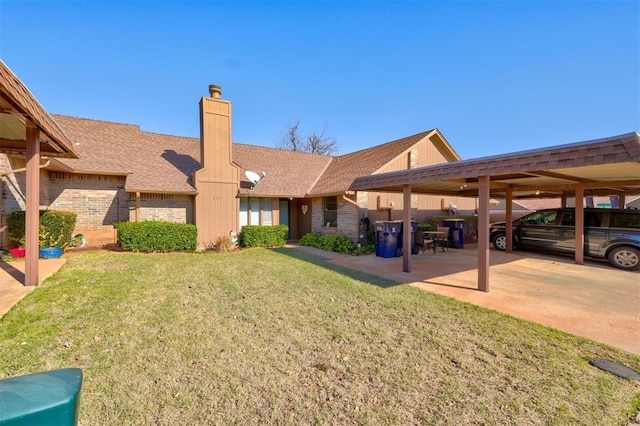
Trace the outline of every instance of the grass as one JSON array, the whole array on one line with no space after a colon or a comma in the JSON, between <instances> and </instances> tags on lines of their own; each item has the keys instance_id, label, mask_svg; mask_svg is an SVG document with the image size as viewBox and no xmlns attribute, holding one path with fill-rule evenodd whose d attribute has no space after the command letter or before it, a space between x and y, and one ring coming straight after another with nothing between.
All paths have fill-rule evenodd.
<instances>
[{"instance_id":1,"label":"grass","mask_svg":"<svg viewBox=\"0 0 640 426\"><path fill-rule=\"evenodd\" d=\"M266 424L623 424L640 408L640 383L619 378L588 365L591 357L607 358L640 371L640 357L592 341L358 272L331 266L322 260L295 250L250 249L231 253L142 255L93 252L70 256L67 265L0 319L0 378L63 367L81 367L84 372L80 420L81 425Z\"/></svg>"}]
</instances>

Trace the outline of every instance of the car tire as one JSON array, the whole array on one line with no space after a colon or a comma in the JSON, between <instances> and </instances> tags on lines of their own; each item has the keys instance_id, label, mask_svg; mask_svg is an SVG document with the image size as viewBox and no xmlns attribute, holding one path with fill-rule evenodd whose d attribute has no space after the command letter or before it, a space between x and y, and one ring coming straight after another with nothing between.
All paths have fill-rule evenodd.
<instances>
[{"instance_id":1,"label":"car tire","mask_svg":"<svg viewBox=\"0 0 640 426\"><path fill-rule=\"evenodd\" d=\"M608 255L608 259L611 265L615 266L614 267L626 270L634 270L640 268L640 251L632 247L622 246L624 247L617 247L611 250Z\"/></svg>"},{"instance_id":2,"label":"car tire","mask_svg":"<svg viewBox=\"0 0 640 426\"><path fill-rule=\"evenodd\" d=\"M495 249L502 251L506 250L507 243L506 242L506 234L502 233L499 233L494 235L492 239L492 243Z\"/></svg>"}]
</instances>

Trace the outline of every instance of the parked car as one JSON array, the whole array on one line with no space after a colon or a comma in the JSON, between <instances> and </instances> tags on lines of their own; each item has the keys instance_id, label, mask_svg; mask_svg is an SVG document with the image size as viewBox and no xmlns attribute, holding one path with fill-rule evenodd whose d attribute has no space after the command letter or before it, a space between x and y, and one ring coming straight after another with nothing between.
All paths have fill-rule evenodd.
<instances>
[{"instance_id":1,"label":"parked car","mask_svg":"<svg viewBox=\"0 0 640 426\"><path fill-rule=\"evenodd\" d=\"M607 259L611 265L622 269L631 270L640 268L640 209L618 209L584 208L584 256ZM513 222L513 231L514 247L518 248L571 254L575 254L575 208L557 208L540 210L525 216ZM495 222L490 226L490 238L494 247L499 250L506 250L506 237L505 222Z\"/></svg>"}]
</instances>

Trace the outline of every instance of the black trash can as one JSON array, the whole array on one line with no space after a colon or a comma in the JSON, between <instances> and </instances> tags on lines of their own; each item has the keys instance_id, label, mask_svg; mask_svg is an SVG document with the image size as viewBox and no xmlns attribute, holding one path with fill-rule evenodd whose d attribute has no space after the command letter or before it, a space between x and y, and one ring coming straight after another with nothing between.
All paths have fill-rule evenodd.
<instances>
[{"instance_id":1,"label":"black trash can","mask_svg":"<svg viewBox=\"0 0 640 426\"><path fill-rule=\"evenodd\" d=\"M394 223L400 223L400 227L401 231L398 235L397 249L395 251L395 256L399 257L403 255L403 251L404 239L403 235L404 231L404 221L397 221ZM411 254L419 254L419 247L416 246L415 241L415 237L418 227L418 222L411 221L411 240L410 244L411 250Z\"/></svg>"},{"instance_id":2,"label":"black trash can","mask_svg":"<svg viewBox=\"0 0 640 426\"><path fill-rule=\"evenodd\" d=\"M397 241L400 230L400 226L396 222L384 221L374 223L376 234L376 256L386 258L395 257L395 253L397 248Z\"/></svg>"},{"instance_id":3,"label":"black trash can","mask_svg":"<svg viewBox=\"0 0 640 426\"><path fill-rule=\"evenodd\" d=\"M449 246L457 248L463 248L464 238L464 231L466 220L464 219L443 219L443 226L449 227L449 237L448 235Z\"/></svg>"}]
</instances>

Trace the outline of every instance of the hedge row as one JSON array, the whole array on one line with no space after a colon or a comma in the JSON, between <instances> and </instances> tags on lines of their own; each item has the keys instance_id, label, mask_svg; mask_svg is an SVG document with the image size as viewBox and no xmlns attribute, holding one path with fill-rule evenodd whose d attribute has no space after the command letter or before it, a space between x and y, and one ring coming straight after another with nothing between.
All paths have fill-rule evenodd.
<instances>
[{"instance_id":1,"label":"hedge row","mask_svg":"<svg viewBox=\"0 0 640 426\"><path fill-rule=\"evenodd\" d=\"M64 249L69 246L77 218L75 213L66 211L46 210L41 210L39 213L40 222L39 231L39 247L44 248L55 247ZM24 245L26 216L24 211L13 211L7 215L7 220L9 228L9 237L10 241L20 246Z\"/></svg>"},{"instance_id":2,"label":"hedge row","mask_svg":"<svg viewBox=\"0 0 640 426\"><path fill-rule=\"evenodd\" d=\"M243 226L238 238L238 242L241 247L249 248L250 247L281 247L285 245L288 228L286 225L261 226L259 225L247 225Z\"/></svg>"},{"instance_id":3,"label":"hedge row","mask_svg":"<svg viewBox=\"0 0 640 426\"><path fill-rule=\"evenodd\" d=\"M308 233L301 238L299 242L300 245L313 247L332 252L336 252L344 254L354 254L359 250L356 244L348 237L341 235L325 235L314 233Z\"/></svg>"},{"instance_id":4,"label":"hedge row","mask_svg":"<svg viewBox=\"0 0 640 426\"><path fill-rule=\"evenodd\" d=\"M115 223L115 226L118 232L118 242L123 249L138 252L161 252L184 251L195 251L198 245L197 238L197 230L196 226L192 224L178 223L156 220L140 220L142 221L124 222Z\"/></svg>"}]
</instances>

